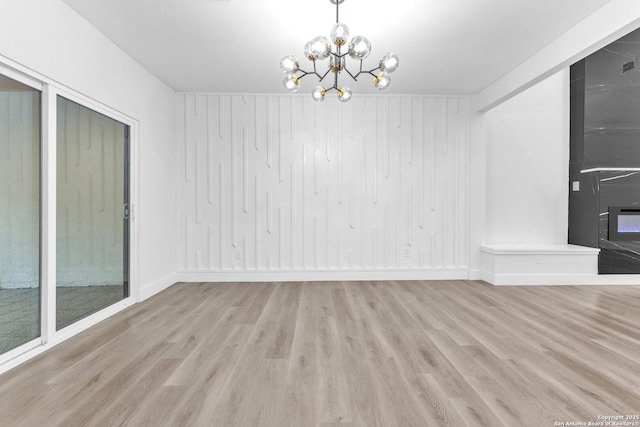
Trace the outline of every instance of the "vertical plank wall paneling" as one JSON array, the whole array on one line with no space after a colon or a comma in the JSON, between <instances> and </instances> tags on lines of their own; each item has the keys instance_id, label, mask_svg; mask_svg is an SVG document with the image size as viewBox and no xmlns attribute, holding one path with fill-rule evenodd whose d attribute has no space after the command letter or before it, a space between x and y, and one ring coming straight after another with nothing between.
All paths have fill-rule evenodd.
<instances>
[{"instance_id":1,"label":"vertical plank wall paneling","mask_svg":"<svg viewBox=\"0 0 640 427\"><path fill-rule=\"evenodd\" d=\"M347 105L331 99L317 105L308 95L262 95L180 94L178 98L178 120L180 152L180 219L179 270L183 273L316 271L320 272L369 271L456 272L461 279L468 268L468 192L469 98L453 96L357 96Z\"/></svg>"}]
</instances>

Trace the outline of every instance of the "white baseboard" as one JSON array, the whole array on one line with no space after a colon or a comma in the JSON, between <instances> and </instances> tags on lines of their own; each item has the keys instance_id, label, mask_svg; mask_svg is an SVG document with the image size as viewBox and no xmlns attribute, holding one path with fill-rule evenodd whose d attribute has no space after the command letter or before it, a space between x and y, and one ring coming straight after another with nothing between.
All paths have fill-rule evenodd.
<instances>
[{"instance_id":1,"label":"white baseboard","mask_svg":"<svg viewBox=\"0 0 640 427\"><path fill-rule=\"evenodd\" d=\"M547 275L539 274L535 275L517 274L500 274L496 275L488 275L487 279L482 279L490 283L499 286L534 285L538 286L549 285L597 285L604 286L609 285L613 286L628 285L640 285L640 275L597 275L588 274L582 275L578 274L570 275L549 274Z\"/></svg>"},{"instance_id":2,"label":"white baseboard","mask_svg":"<svg viewBox=\"0 0 640 427\"><path fill-rule=\"evenodd\" d=\"M177 277L179 282L273 282L296 281L359 281L364 280L368 281L381 280L465 280L469 279L469 271L465 268L453 268L449 269L406 269L384 270L265 270L186 271L179 271Z\"/></svg>"},{"instance_id":3,"label":"white baseboard","mask_svg":"<svg viewBox=\"0 0 640 427\"><path fill-rule=\"evenodd\" d=\"M137 293L137 302L141 302L154 295L166 289L177 282L178 282L178 274L172 274L150 284L139 289Z\"/></svg>"},{"instance_id":4,"label":"white baseboard","mask_svg":"<svg viewBox=\"0 0 640 427\"><path fill-rule=\"evenodd\" d=\"M473 269L469 271L469 280L478 281L484 281L491 284L494 284L494 278L495 278L493 274L481 269Z\"/></svg>"}]
</instances>

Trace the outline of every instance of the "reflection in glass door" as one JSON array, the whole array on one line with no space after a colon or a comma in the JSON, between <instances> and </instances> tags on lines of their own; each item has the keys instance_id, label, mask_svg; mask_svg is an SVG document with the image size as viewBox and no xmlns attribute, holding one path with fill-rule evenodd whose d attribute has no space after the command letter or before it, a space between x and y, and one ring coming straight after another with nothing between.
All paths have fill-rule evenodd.
<instances>
[{"instance_id":1,"label":"reflection in glass door","mask_svg":"<svg viewBox=\"0 0 640 427\"><path fill-rule=\"evenodd\" d=\"M40 336L40 142L41 92L0 74L0 354L5 353Z\"/></svg>"},{"instance_id":2,"label":"reflection in glass door","mask_svg":"<svg viewBox=\"0 0 640 427\"><path fill-rule=\"evenodd\" d=\"M124 124L65 98L57 97L57 206L56 277L56 329L60 329L113 304L129 296L128 276L129 194L128 189L129 127Z\"/></svg>"}]
</instances>

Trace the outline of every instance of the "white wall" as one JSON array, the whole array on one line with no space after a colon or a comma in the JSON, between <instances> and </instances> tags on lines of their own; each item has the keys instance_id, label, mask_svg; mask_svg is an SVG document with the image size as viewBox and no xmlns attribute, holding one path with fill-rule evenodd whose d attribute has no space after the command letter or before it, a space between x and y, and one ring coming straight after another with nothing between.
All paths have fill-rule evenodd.
<instances>
[{"instance_id":1,"label":"white wall","mask_svg":"<svg viewBox=\"0 0 640 427\"><path fill-rule=\"evenodd\" d=\"M129 57L87 22L59 0L0 0L0 55L66 86L109 107L139 120L139 205L135 214L139 227L139 285L147 295L173 281L177 270L176 253L176 211L177 189L175 170L175 93Z\"/></svg>"},{"instance_id":2,"label":"white wall","mask_svg":"<svg viewBox=\"0 0 640 427\"><path fill-rule=\"evenodd\" d=\"M487 148L486 185L486 233L483 240L487 243L524 244L561 244L567 242L568 199L569 125L569 81L568 70L563 70L486 113L484 127Z\"/></svg>"},{"instance_id":3,"label":"white wall","mask_svg":"<svg viewBox=\"0 0 640 427\"><path fill-rule=\"evenodd\" d=\"M332 99L317 105L309 95L244 95L188 94L178 96L180 209L179 266L181 280L304 280L342 278L411 278L467 277L469 229L469 97L392 96L356 96L348 105Z\"/></svg>"}]
</instances>

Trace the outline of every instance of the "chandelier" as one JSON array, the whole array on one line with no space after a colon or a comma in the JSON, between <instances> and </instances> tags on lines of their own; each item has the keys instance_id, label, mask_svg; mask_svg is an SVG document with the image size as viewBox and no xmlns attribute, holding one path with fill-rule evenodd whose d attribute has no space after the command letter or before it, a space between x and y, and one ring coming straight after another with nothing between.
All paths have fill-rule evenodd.
<instances>
[{"instance_id":1,"label":"chandelier","mask_svg":"<svg viewBox=\"0 0 640 427\"><path fill-rule=\"evenodd\" d=\"M368 74L373 77L374 86L379 90L385 90L390 85L390 78L389 74L396 70L399 64L398 56L393 53L388 53L383 56L376 68L369 70L363 70L363 60L367 58L371 51L371 43L365 36L355 36L347 43L349 36L349 30L347 26L339 22L339 6L345 0L328 0L336 6L336 22L333 26L330 35L330 40L324 36L318 36L304 44L304 54L313 64L313 71L305 71L300 68L297 58L293 55L285 55L279 63L285 75L283 83L286 89L292 92L297 92L300 87L300 80L307 75L314 75L318 78L320 83L331 73L333 73L333 85L329 87L318 85L314 87L311 94L314 100L318 102L323 101L329 91L336 90L338 99L343 102L349 101L352 96L352 90L347 86L339 86L339 76L344 70L355 82L361 74ZM354 73L347 68L346 61L346 55L359 62L358 71ZM318 71L317 63L325 60L329 59L328 68L324 73ZM347 51L343 53L345 47Z\"/></svg>"}]
</instances>

